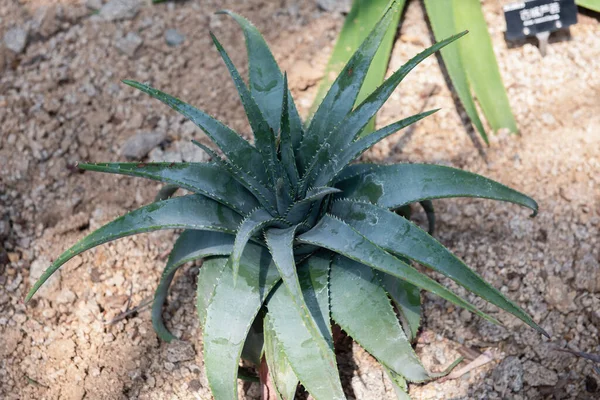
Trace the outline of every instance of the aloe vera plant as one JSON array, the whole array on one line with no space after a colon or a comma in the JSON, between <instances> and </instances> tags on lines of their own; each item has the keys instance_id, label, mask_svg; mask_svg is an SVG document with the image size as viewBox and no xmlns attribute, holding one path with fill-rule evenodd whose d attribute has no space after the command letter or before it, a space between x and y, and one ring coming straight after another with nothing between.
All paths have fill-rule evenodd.
<instances>
[{"instance_id":1,"label":"aloe vera plant","mask_svg":"<svg viewBox=\"0 0 600 400\"><path fill-rule=\"evenodd\" d=\"M152 311L153 324L160 339L173 340L160 314L176 270L189 261L204 259L197 282L197 311L203 331L205 367L208 380L215 399L237 399L238 368L241 358L268 372L265 387L274 388L269 398L292 399L300 382L315 399L340 399L345 398L336 364L332 324L337 324L377 359L389 374L400 396L406 396L406 382L425 382L438 376L425 370L411 345L420 324L420 290L429 291L492 322L499 322L409 264L413 261L449 277L464 288L517 317L541 333L546 334L519 306L512 302L418 226L393 211L420 201L432 218L431 199L454 197L477 197L514 203L538 212L535 200L490 179L454 168L423 164L378 165L350 163L379 140L435 112L428 112L404 118L361 138L359 134L410 70L427 57L463 35L452 36L417 55L354 108L357 97L370 64L399 6L393 2L338 76L308 126L303 126L289 91L288 84L258 30L243 17L227 11L244 30L249 60L249 85L245 83L218 40L212 38L235 83L254 134L254 145L208 114L143 83L123 81L166 104L201 127L223 154L197 143L213 157L211 163L82 163L80 169L148 178L187 190L190 194L170 198L173 186L161 193L160 200L133 211L99 228L59 256L28 293L27 302L54 272L73 257L93 247L129 235L163 229L183 229L174 246L157 289Z\"/></svg>"}]
</instances>

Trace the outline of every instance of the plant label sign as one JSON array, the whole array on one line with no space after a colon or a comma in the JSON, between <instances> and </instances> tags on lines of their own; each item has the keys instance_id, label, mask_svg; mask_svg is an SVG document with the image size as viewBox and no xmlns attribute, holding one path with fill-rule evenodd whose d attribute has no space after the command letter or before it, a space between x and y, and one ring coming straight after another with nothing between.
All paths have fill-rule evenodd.
<instances>
[{"instance_id":1,"label":"plant label sign","mask_svg":"<svg viewBox=\"0 0 600 400\"><path fill-rule=\"evenodd\" d=\"M529 36L535 36L545 32L552 32L569 26L577 23L577 7L574 0L530 0L528 1L514 3L504 6L504 12L507 26L506 35L506 39L511 40L520 39Z\"/></svg>"}]
</instances>

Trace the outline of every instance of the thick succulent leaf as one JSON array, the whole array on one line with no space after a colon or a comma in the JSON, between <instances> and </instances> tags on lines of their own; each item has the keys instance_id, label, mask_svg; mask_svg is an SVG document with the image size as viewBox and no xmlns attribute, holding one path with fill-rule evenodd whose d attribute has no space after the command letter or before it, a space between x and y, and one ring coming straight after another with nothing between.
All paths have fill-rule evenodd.
<instances>
[{"instance_id":1,"label":"thick succulent leaf","mask_svg":"<svg viewBox=\"0 0 600 400\"><path fill-rule=\"evenodd\" d=\"M223 152L230 161L240 169L248 171L253 171L263 183L268 182L266 170L256 167L262 164L262 157L259 151L234 131L216 119L196 108L176 98L147 85L131 80L123 80L124 83L137 89L164 103L187 118L204 131L211 139Z\"/></svg>"},{"instance_id":2,"label":"thick succulent leaf","mask_svg":"<svg viewBox=\"0 0 600 400\"><path fill-rule=\"evenodd\" d=\"M154 202L165 200L166 200L172 197L177 191L180 187L178 185L172 184L166 184L161 188L157 194L154 199Z\"/></svg>"},{"instance_id":3,"label":"thick succulent leaf","mask_svg":"<svg viewBox=\"0 0 600 400\"><path fill-rule=\"evenodd\" d=\"M470 34L458 43L460 55L470 83L486 118L493 129L507 128L513 132L517 132L517 126L511 110L508 98L502 79L494 52L491 37L488 30L488 25L484 17L482 6L479 0L452 0L454 22L457 30L470 30Z\"/></svg>"},{"instance_id":4,"label":"thick succulent leaf","mask_svg":"<svg viewBox=\"0 0 600 400\"><path fill-rule=\"evenodd\" d=\"M273 381L277 394L278 400L294 400L296 391L299 381L291 367L286 357L276 336L269 318L267 314L264 319L264 327L265 357L269 369L269 373Z\"/></svg>"},{"instance_id":5,"label":"thick succulent leaf","mask_svg":"<svg viewBox=\"0 0 600 400\"><path fill-rule=\"evenodd\" d=\"M230 257L212 257L203 261L202 267L199 270L197 278L197 286L196 309L199 319L200 326L204 329L207 308L213 296L215 288L222 273L226 267Z\"/></svg>"},{"instance_id":6,"label":"thick succulent leaf","mask_svg":"<svg viewBox=\"0 0 600 400\"><path fill-rule=\"evenodd\" d=\"M310 334L312 343L318 347L323 357L326 357L331 350L331 342L328 343L324 334L327 330L327 324L323 323L323 317L321 314L321 324L317 323L303 296L303 290L299 279L294 257L293 243L297 225L286 229L270 229L266 231L265 236L266 242L283 281L288 290L289 297L292 301L296 312L300 317L304 326ZM310 276L305 277L305 282L311 291L310 284ZM315 305L319 305L315 300Z\"/></svg>"},{"instance_id":7,"label":"thick succulent leaf","mask_svg":"<svg viewBox=\"0 0 600 400\"><path fill-rule=\"evenodd\" d=\"M464 308L495 324L500 324L497 320L479 310L438 283L384 250L342 221L326 214L313 229L297 237L299 243L307 243L323 247L380 271L387 273L433 293L454 304ZM383 225L386 221L378 221L378 227Z\"/></svg>"},{"instance_id":8,"label":"thick succulent leaf","mask_svg":"<svg viewBox=\"0 0 600 400\"><path fill-rule=\"evenodd\" d=\"M359 203L341 200L334 203L331 212L366 237L369 241L390 252L404 256L443 274L482 298L514 315L529 325L542 333L547 334L521 308L512 302L475 272L467 266L447 249L431 236L409 221L392 212L368 203Z\"/></svg>"},{"instance_id":9,"label":"thick succulent leaf","mask_svg":"<svg viewBox=\"0 0 600 400\"><path fill-rule=\"evenodd\" d=\"M412 400L408 394L408 386L406 380L400 375L389 369L384 367L384 369L391 381L393 386L398 400Z\"/></svg>"},{"instance_id":10,"label":"thick succulent leaf","mask_svg":"<svg viewBox=\"0 0 600 400\"><path fill-rule=\"evenodd\" d=\"M322 200L325 196L336 193L340 193L339 189L328 187L316 187L308 190L305 197L292 205L286 215L287 220L293 223L297 223L305 219L312 206L317 206L319 205L314 203Z\"/></svg>"},{"instance_id":11,"label":"thick succulent leaf","mask_svg":"<svg viewBox=\"0 0 600 400\"><path fill-rule=\"evenodd\" d=\"M244 250L250 238L267 226L276 222L276 219L270 213L263 209L256 209L251 213L241 222L236 235L231 258L231 263L234 279L238 274L240 260Z\"/></svg>"},{"instance_id":12,"label":"thick succulent leaf","mask_svg":"<svg viewBox=\"0 0 600 400\"><path fill-rule=\"evenodd\" d=\"M385 34L398 11L398 6L397 2L392 2L380 20L375 26L369 35L353 55L340 73L323 99L313 117L301 143L299 156L301 171L308 167L311 160L336 125L340 123L352 109L374 56Z\"/></svg>"},{"instance_id":13,"label":"thick succulent leaf","mask_svg":"<svg viewBox=\"0 0 600 400\"><path fill-rule=\"evenodd\" d=\"M289 362L296 375L309 393L317 400L326 400L345 399L341 385L335 357L332 347L323 355L322 348L315 343L311 334L298 313L293 300L285 284L280 284L273 292L267 304L268 312L274 331Z\"/></svg>"},{"instance_id":14,"label":"thick succulent leaf","mask_svg":"<svg viewBox=\"0 0 600 400\"><path fill-rule=\"evenodd\" d=\"M449 46L441 50L441 54L447 71L453 86L467 114L474 125L485 142L489 143L485 130L479 116L471 91L465 68L458 45ZM437 40L451 35L457 31L454 20L454 15L453 0L425 0L424 2L431 26L434 34Z\"/></svg>"},{"instance_id":15,"label":"thick succulent leaf","mask_svg":"<svg viewBox=\"0 0 600 400\"><path fill-rule=\"evenodd\" d=\"M292 97L289 94L287 75L286 73L284 76L283 89L283 96L280 129L280 144L281 162L286 171L291 186L295 189L300 178L297 168L292 136L292 131L290 123L289 99Z\"/></svg>"},{"instance_id":16,"label":"thick succulent leaf","mask_svg":"<svg viewBox=\"0 0 600 400\"><path fill-rule=\"evenodd\" d=\"M352 55L366 38L368 34L379 20L389 4L389 0L356 0L352 2L352 7L346 18L330 58L311 109L310 114L314 112L329 88L334 78L348 61ZM398 12L394 14L393 19L372 62L354 105L359 104L383 82L388 67L388 63L396 36L397 27L404 7L405 0L398 1ZM374 130L374 118L369 125L370 132Z\"/></svg>"},{"instance_id":17,"label":"thick succulent leaf","mask_svg":"<svg viewBox=\"0 0 600 400\"><path fill-rule=\"evenodd\" d=\"M213 396L217 399L237 399L237 379L238 365L246 337L253 322L267 296L280 277L267 249L260 246L248 243L241 260L237 281L234 285L234 278L232 268L226 267L220 277L207 310L204 331L204 358L207 377Z\"/></svg>"},{"instance_id":18,"label":"thick succulent leaf","mask_svg":"<svg viewBox=\"0 0 600 400\"><path fill-rule=\"evenodd\" d=\"M264 185L260 182L259 178L248 171L241 169L227 160L222 159L216 152L203 144L192 139L192 143L200 148L210 155L213 161L219 166L228 172L236 180L256 197L260 204L265 208L275 211L276 200L272 192Z\"/></svg>"},{"instance_id":19,"label":"thick succulent leaf","mask_svg":"<svg viewBox=\"0 0 600 400\"><path fill-rule=\"evenodd\" d=\"M162 309L168 294L168 290L177 270L185 263L206 257L218 255L228 255L232 252L234 237L231 235L219 232L190 230L186 230L178 238L170 254L155 294L152 307L152 320L153 326L159 338L167 342L176 339L168 330L165 326L162 317Z\"/></svg>"},{"instance_id":20,"label":"thick succulent leaf","mask_svg":"<svg viewBox=\"0 0 600 400\"><path fill-rule=\"evenodd\" d=\"M168 183L211 198L245 215L254 209L258 207L258 200L229 173L217 165L210 163L96 163L92 164L80 163L77 167L86 170L141 177Z\"/></svg>"},{"instance_id":21,"label":"thick succulent leaf","mask_svg":"<svg viewBox=\"0 0 600 400\"><path fill-rule=\"evenodd\" d=\"M355 164L344 169L338 177L335 186L344 192L338 196L347 198L370 202L386 208L394 209L411 203L439 198L458 197L476 197L504 201L518 204L533 210L533 217L537 214L538 204L531 198L495 181L473 173L445 166L425 164L403 164L389 165Z\"/></svg>"},{"instance_id":22,"label":"thick succulent leaf","mask_svg":"<svg viewBox=\"0 0 600 400\"><path fill-rule=\"evenodd\" d=\"M400 314L403 327L406 334L411 342L415 340L420 326L421 318L421 300L419 288L405 281L388 274L379 273L381 284L396 306Z\"/></svg>"},{"instance_id":23,"label":"thick succulent leaf","mask_svg":"<svg viewBox=\"0 0 600 400\"><path fill-rule=\"evenodd\" d=\"M428 233L433 236L435 229L435 212L432 201L430 200L425 200L420 202L419 203L423 209L425 211L428 222Z\"/></svg>"},{"instance_id":24,"label":"thick succulent leaf","mask_svg":"<svg viewBox=\"0 0 600 400\"><path fill-rule=\"evenodd\" d=\"M42 275L29 292L25 300L29 301L42 284L67 261L85 251L101 244L123 237L146 232L164 229L182 228L186 229L220 231L230 233L234 233L241 220L239 215L225 206L209 198L199 195L188 195L150 204L133 211L103 226L81 240L58 257Z\"/></svg>"},{"instance_id":25,"label":"thick succulent leaf","mask_svg":"<svg viewBox=\"0 0 600 400\"><path fill-rule=\"evenodd\" d=\"M271 174L270 181L275 186L278 177L280 176L281 166L277 158L277 154L275 130L269 126L258 105L252 96L241 76L235 67L229 56L215 36L211 32L211 36L216 47L224 61L228 69L235 84L246 113L255 138L255 147L261 155L263 159L263 164L267 171ZM262 169L258 166L254 166L254 169L258 168Z\"/></svg>"},{"instance_id":26,"label":"thick succulent leaf","mask_svg":"<svg viewBox=\"0 0 600 400\"><path fill-rule=\"evenodd\" d=\"M272 129L275 133L279 128L282 105L281 100L283 91L287 91L289 110L289 118L291 138L294 150L298 149L302 134L302 123L293 100L284 82L284 78L266 42L258 30L253 24L243 17L230 11L220 11L233 17L243 30L245 36L249 66L249 87L252 95Z\"/></svg>"},{"instance_id":27,"label":"thick succulent leaf","mask_svg":"<svg viewBox=\"0 0 600 400\"><path fill-rule=\"evenodd\" d=\"M331 146L335 155L337 151L344 149L358 136L365 126L383 105L391 95L395 89L408 73L427 57L463 36L467 32L463 32L448 38L435 44L417 55L411 59L389 77L359 105L349 114L335 130Z\"/></svg>"},{"instance_id":28,"label":"thick succulent leaf","mask_svg":"<svg viewBox=\"0 0 600 400\"><path fill-rule=\"evenodd\" d=\"M373 269L360 263L341 256L336 256L332 262L330 287L331 293L331 312L333 320L357 342L384 365L413 382L421 382L429 379L429 375L420 362L410 343L400 325L386 292L381 286L377 275Z\"/></svg>"},{"instance_id":29,"label":"thick succulent leaf","mask_svg":"<svg viewBox=\"0 0 600 400\"><path fill-rule=\"evenodd\" d=\"M404 128L415 123L424 118L438 111L437 109L415 115L393 123L374 132L365 137L357 140L352 143L337 156L333 156L329 162L322 168L316 171L317 175L314 186L322 186L328 184L342 169L352 161L357 158L365 151L378 142Z\"/></svg>"}]
</instances>

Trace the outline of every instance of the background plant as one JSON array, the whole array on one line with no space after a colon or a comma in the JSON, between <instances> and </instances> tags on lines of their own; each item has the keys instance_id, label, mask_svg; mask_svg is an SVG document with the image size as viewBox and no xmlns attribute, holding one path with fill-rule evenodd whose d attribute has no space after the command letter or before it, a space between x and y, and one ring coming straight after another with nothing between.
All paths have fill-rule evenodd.
<instances>
[{"instance_id":1,"label":"background plant","mask_svg":"<svg viewBox=\"0 0 600 400\"><path fill-rule=\"evenodd\" d=\"M439 376L425 371L411 345L420 323L420 289L427 290L492 322L498 321L408 264L413 260L450 278L469 291L511 313L540 332L546 333L523 311L420 228L392 211L414 203L449 197L478 197L511 202L537 211L537 204L531 198L489 179L454 168L423 164L376 165L350 163L378 141L436 111L430 111L399 120L363 138L358 136L403 79L419 62L465 34L455 35L423 51L398 70L357 106L353 107L374 55L400 8L394 2L341 72L307 126L302 124L287 86L287 77L282 74L260 33L244 18L228 12L241 26L246 38L249 63L249 86L245 83L218 40L212 37L235 83L254 134L254 146L213 117L148 85L132 81L124 82L165 103L203 129L225 156L199 143L195 143L214 158L212 163L113 163L79 164L81 169L149 178L185 189L194 194L160 200L133 211L101 227L61 254L28 293L27 302L54 272L73 257L93 247L129 235L156 230L184 228L172 250L155 295L152 317L157 334L167 342L174 339L162 320L161 310L175 272L188 261L205 259L198 275L197 309L204 336L204 359L208 381L216 399L237 399L238 362L243 358L270 373L261 377L266 385L271 378L277 397L292 399L299 382L317 399L344 399L335 360L332 327L334 321L379 361L395 383L400 397L406 396L406 381L423 382ZM167 190L160 195L167 198L174 192Z\"/></svg>"},{"instance_id":2,"label":"background plant","mask_svg":"<svg viewBox=\"0 0 600 400\"><path fill-rule=\"evenodd\" d=\"M587 8L596 12L600 12L600 0L576 0L576 4L579 6Z\"/></svg>"},{"instance_id":3,"label":"background plant","mask_svg":"<svg viewBox=\"0 0 600 400\"><path fill-rule=\"evenodd\" d=\"M444 63L457 95L463 105L468 116L486 144L488 139L474 100L476 98L492 130L507 128L512 132L518 132L494 54L490 37L479 0L423 0L435 38L439 40L461 31L468 30L472 33L454 44L444 48L441 52ZM314 111L332 83L328 77L340 71L352 54L377 22L378 18L388 5L389 0L354 0L334 48L312 109ZM389 27L383 42L370 69L365 83L357 100L357 105L383 81L386 71L401 13ZM373 120L363 134L371 133L375 127ZM404 0L398 2L401 11L405 4Z\"/></svg>"}]
</instances>

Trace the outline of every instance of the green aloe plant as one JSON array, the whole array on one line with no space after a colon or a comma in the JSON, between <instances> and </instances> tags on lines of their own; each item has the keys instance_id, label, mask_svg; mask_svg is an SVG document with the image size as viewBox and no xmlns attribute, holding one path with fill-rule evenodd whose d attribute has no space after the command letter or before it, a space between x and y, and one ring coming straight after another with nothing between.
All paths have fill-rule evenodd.
<instances>
[{"instance_id":1,"label":"green aloe plant","mask_svg":"<svg viewBox=\"0 0 600 400\"><path fill-rule=\"evenodd\" d=\"M174 339L162 320L161 311L170 284L178 268L189 261L204 259L198 275L197 309L204 336L204 359L208 381L216 399L236 399L240 357L260 367L262 381L282 399L292 399L300 382L316 400L345 398L336 365L332 324L336 323L380 362L395 383L399 396L406 396L406 382L423 382L437 377L424 369L411 345L420 323L420 290L427 290L490 321L499 322L410 265L411 260L447 276L473 293L517 317L540 332L546 334L522 309L505 297L426 232L393 211L420 201L432 217L431 199L454 197L478 197L516 203L537 212L537 203L525 195L482 176L443 166L420 164L375 165L350 163L379 140L435 112L430 111L397 121L361 139L359 134L410 70L427 57L460 37L465 33L445 39L411 59L354 108L355 102L370 64L391 22L399 11L394 2L338 76L307 127L302 124L288 88L287 77L280 70L259 31L241 16L228 12L241 26L245 35L249 61L249 86L245 83L218 40L212 37L235 83L254 134L254 146L225 125L201 111L148 85L132 81L123 82L156 98L193 121L222 150L224 157L199 143L195 143L214 158L212 163L79 163L81 169L148 178L188 190L191 194L160 200L133 211L99 228L59 256L28 293L27 302L55 271L73 257L93 247L129 235L156 230L182 228L167 263L154 298L152 320L158 336L167 341ZM162 199L174 193L171 185L160 195Z\"/></svg>"}]
</instances>

